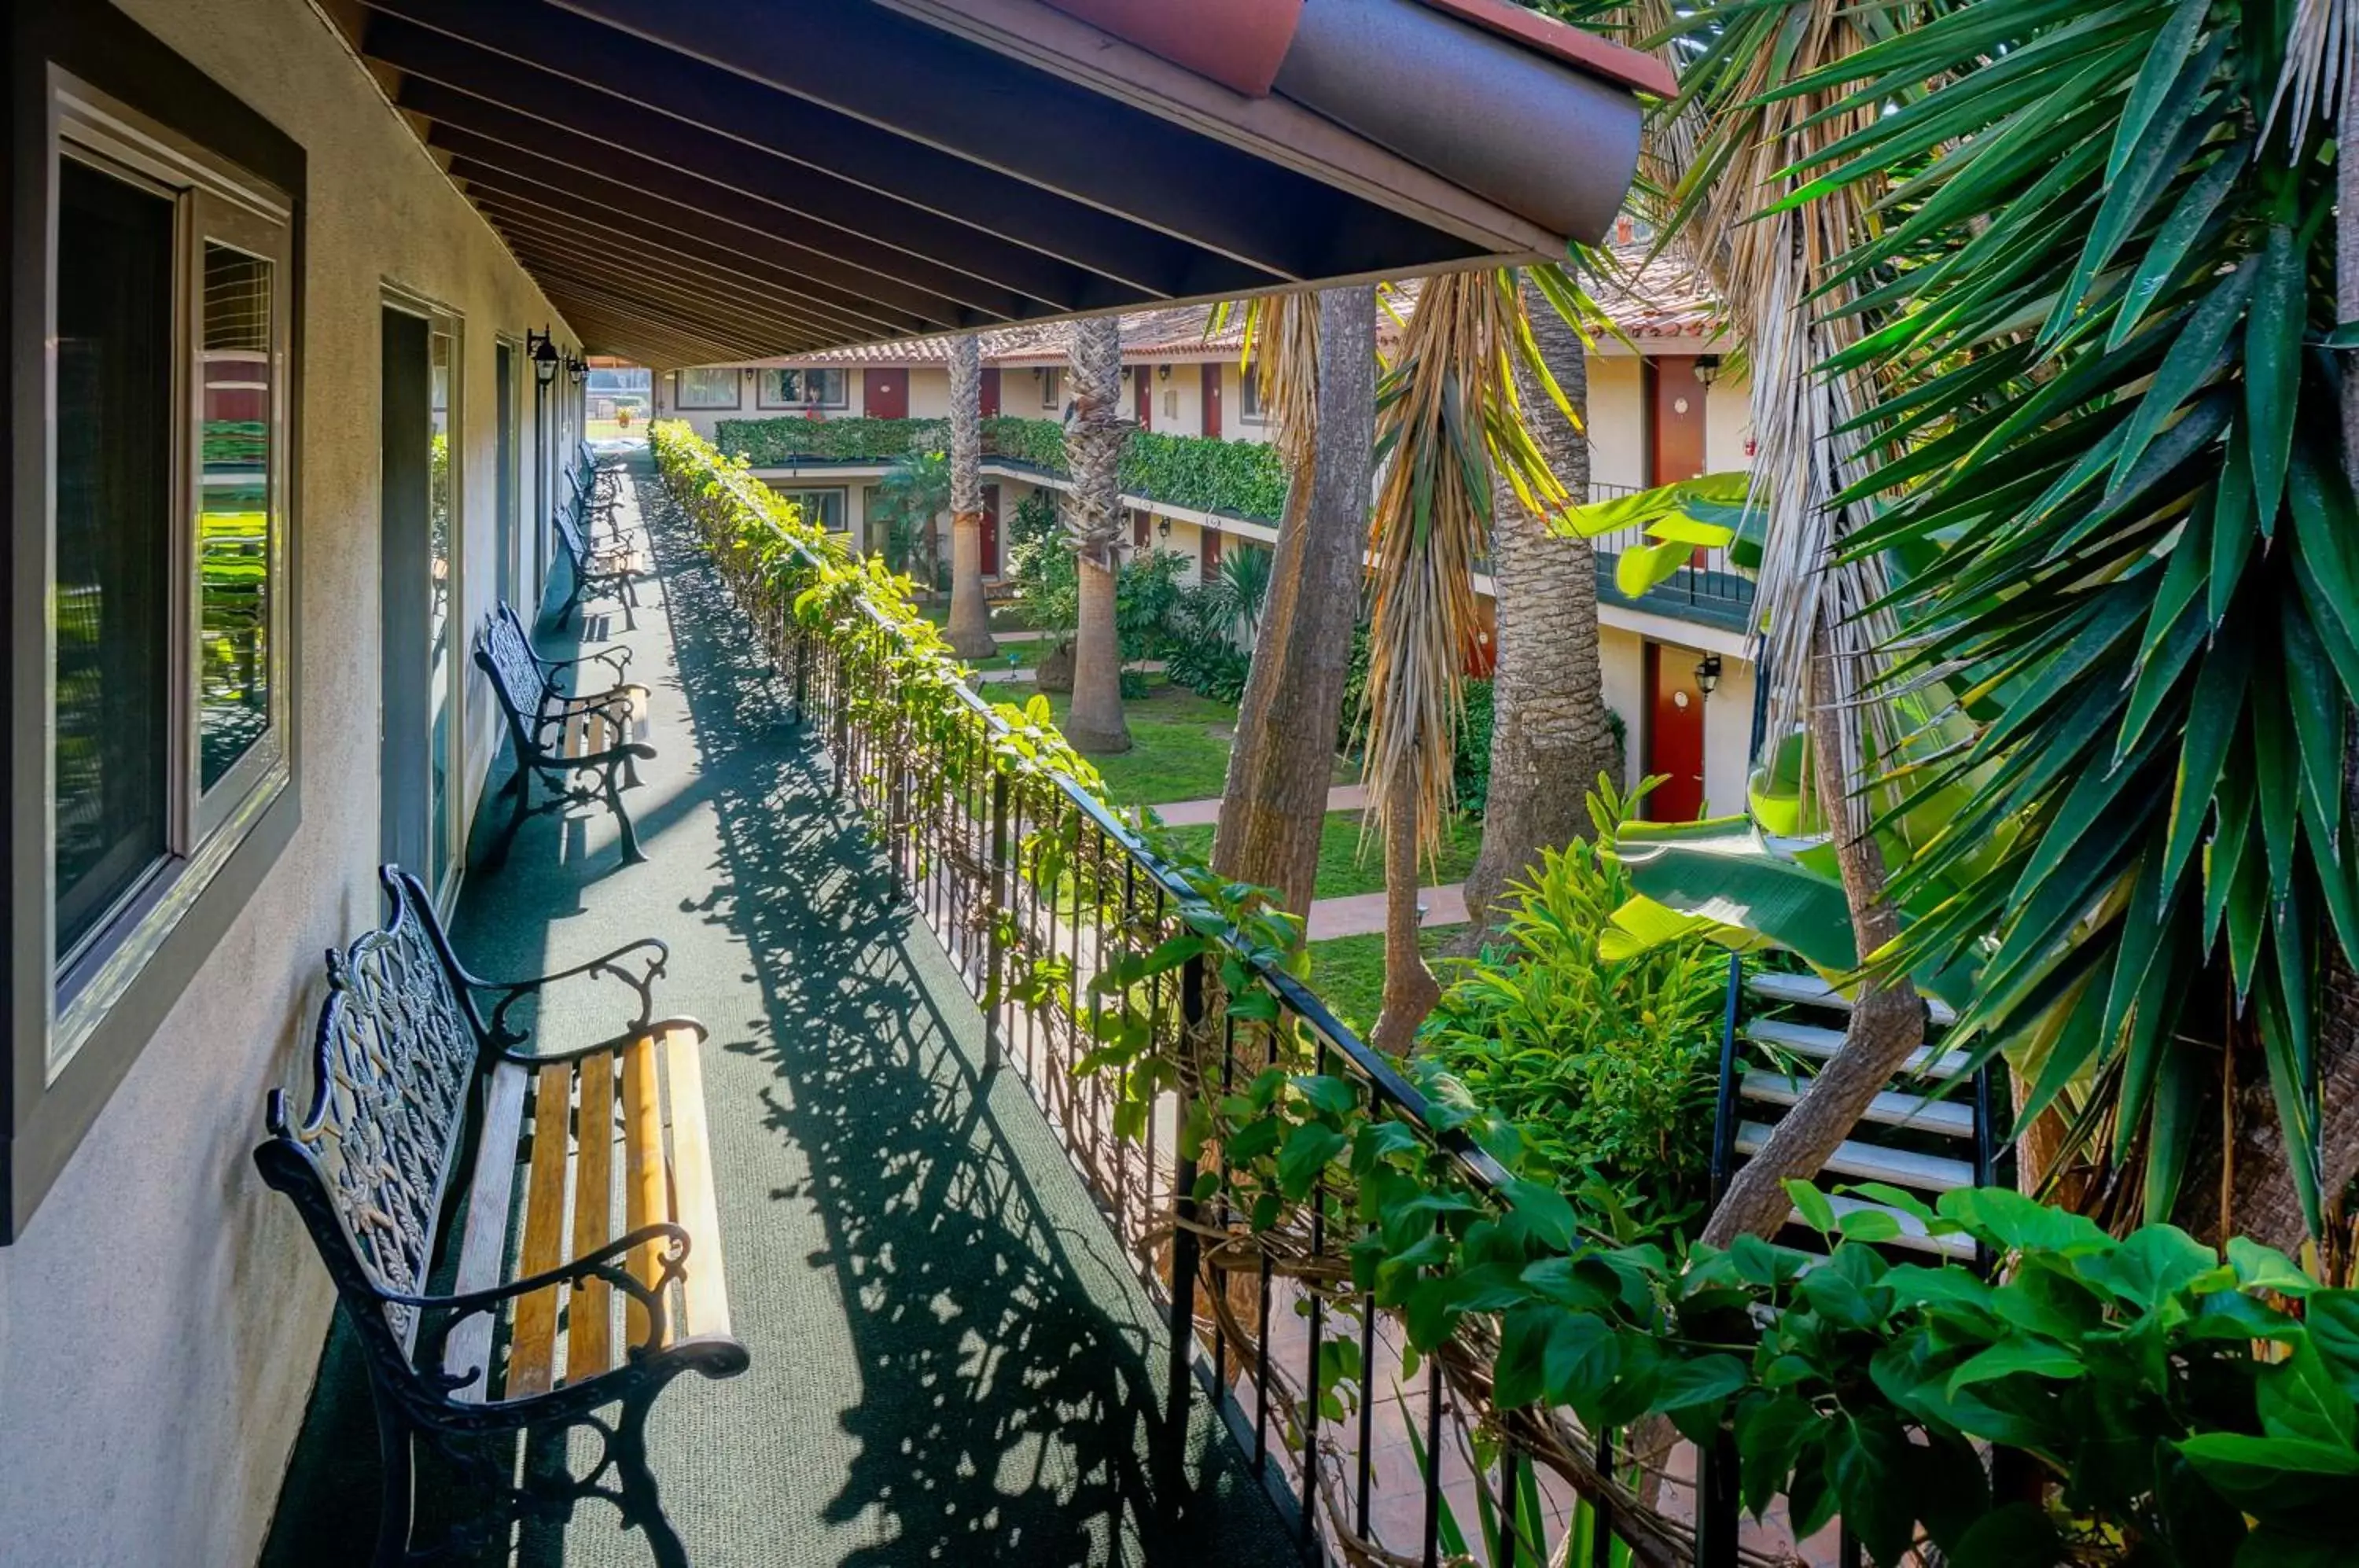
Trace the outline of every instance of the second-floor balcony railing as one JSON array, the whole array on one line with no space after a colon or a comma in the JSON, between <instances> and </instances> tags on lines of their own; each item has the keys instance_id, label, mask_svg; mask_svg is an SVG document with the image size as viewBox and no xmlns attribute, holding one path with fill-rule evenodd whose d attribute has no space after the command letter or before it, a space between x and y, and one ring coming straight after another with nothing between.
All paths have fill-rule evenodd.
<instances>
[{"instance_id":1,"label":"second-floor balcony railing","mask_svg":"<svg viewBox=\"0 0 2359 1568\"><path fill-rule=\"evenodd\" d=\"M1747 629L1755 596L1755 583L1732 566L1725 547L1700 547L1670 579L1635 597L1623 593L1616 583L1615 571L1622 550L1649 541L1643 528L1631 527L1596 537L1593 540L1600 600L1737 630ZM1600 501L1638 494L1636 486L1593 482L1588 487L1588 500Z\"/></svg>"}]
</instances>

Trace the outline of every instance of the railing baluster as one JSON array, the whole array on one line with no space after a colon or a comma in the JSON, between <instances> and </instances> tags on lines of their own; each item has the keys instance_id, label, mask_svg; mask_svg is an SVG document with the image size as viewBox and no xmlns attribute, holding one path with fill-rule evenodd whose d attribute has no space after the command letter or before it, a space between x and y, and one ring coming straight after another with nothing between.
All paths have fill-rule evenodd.
<instances>
[{"instance_id":1,"label":"railing baluster","mask_svg":"<svg viewBox=\"0 0 2359 1568\"><path fill-rule=\"evenodd\" d=\"M1424 1479L1424 1512L1421 1556L1425 1568L1437 1568L1440 1501L1442 1453L1440 1445L1440 1424L1442 1396L1440 1367L1438 1359L1430 1356L1422 1362L1421 1370L1427 1381L1426 1434L1424 1443L1427 1460Z\"/></svg>"},{"instance_id":2,"label":"railing baluster","mask_svg":"<svg viewBox=\"0 0 2359 1568\"><path fill-rule=\"evenodd\" d=\"M1010 874L1009 845L1009 779L1006 768L995 765L991 769L990 869L987 950L987 996L1006 1000L1006 940L1003 917L1011 906L1007 879ZM999 1007L986 1007L985 1071L995 1072L1002 1063L1006 1027Z\"/></svg>"},{"instance_id":3,"label":"railing baluster","mask_svg":"<svg viewBox=\"0 0 2359 1568\"><path fill-rule=\"evenodd\" d=\"M1302 1545L1307 1549L1317 1537L1315 1495L1321 1388L1320 1375L1324 1326L1324 1297L1315 1286L1310 1288L1309 1353L1301 1457L1300 1498L1300 1527ZM1312 1192L1310 1258L1314 1263L1323 1256L1326 1243L1327 1184L1323 1170L1314 1178ZM1328 1049L1324 1039L1320 1037L1314 1055L1314 1074L1324 1077L1328 1069Z\"/></svg>"},{"instance_id":4,"label":"railing baluster","mask_svg":"<svg viewBox=\"0 0 2359 1568\"><path fill-rule=\"evenodd\" d=\"M1181 1149L1175 1161L1175 1214L1170 1275L1169 1418L1174 1429L1184 1425L1189 1405L1194 1329L1194 1312L1200 1244L1194 1226L1199 1207L1193 1193L1197 1160ZM1186 961L1180 979L1180 1007L1183 1029L1190 1034L1201 1023L1204 1008L1205 963L1200 954Z\"/></svg>"}]
</instances>

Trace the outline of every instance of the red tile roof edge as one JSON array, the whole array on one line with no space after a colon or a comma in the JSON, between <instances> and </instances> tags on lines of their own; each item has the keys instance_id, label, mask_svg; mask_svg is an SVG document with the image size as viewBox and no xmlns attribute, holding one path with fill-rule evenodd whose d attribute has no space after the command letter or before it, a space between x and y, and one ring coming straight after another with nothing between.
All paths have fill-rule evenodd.
<instances>
[{"instance_id":1,"label":"red tile roof edge","mask_svg":"<svg viewBox=\"0 0 2359 1568\"><path fill-rule=\"evenodd\" d=\"M1674 97L1678 92L1677 79L1668 64L1653 55L1614 42L1507 0L1419 0L1425 5L1557 59L1588 72L1658 97Z\"/></svg>"}]
</instances>

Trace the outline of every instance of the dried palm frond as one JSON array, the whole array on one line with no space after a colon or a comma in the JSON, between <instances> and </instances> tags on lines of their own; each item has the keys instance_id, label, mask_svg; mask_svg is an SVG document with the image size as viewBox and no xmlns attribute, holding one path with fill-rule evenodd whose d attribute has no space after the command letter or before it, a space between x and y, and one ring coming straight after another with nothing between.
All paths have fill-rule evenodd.
<instances>
[{"instance_id":1,"label":"dried palm frond","mask_svg":"<svg viewBox=\"0 0 2359 1568\"><path fill-rule=\"evenodd\" d=\"M1317 439L1319 308L1316 292L1301 290L1217 304L1207 319L1206 336L1218 332L1238 310L1244 313L1244 330L1240 358L1241 374L1254 377L1263 415L1276 424L1273 442L1290 474L1306 491L1315 461Z\"/></svg>"},{"instance_id":2,"label":"dried palm frond","mask_svg":"<svg viewBox=\"0 0 2359 1568\"><path fill-rule=\"evenodd\" d=\"M1421 844L1433 850L1451 796L1456 726L1462 715L1461 677L1478 629L1473 573L1488 549L1494 471L1533 515L1555 517L1570 499L1522 419L1515 371L1523 367L1577 426L1578 419L1542 360L1523 307L1516 271L1451 273L1425 280L1378 394L1377 452L1386 467L1370 529L1373 616L1369 673L1362 712L1367 740L1363 762L1374 819L1388 821L1397 811L1413 812Z\"/></svg>"},{"instance_id":3,"label":"dried palm frond","mask_svg":"<svg viewBox=\"0 0 2359 1568\"><path fill-rule=\"evenodd\" d=\"M1874 236L1889 180L1871 175L1803 196L1808 176L1796 170L1875 119L1874 108L1846 101L1841 87L1795 96L1777 90L1843 61L1908 23L1924 6L1799 0L1792 4L1719 12L1719 27L1687 69L1681 97L1660 120L1654 154L1668 177L1666 225L1680 234L1721 294L1733 329L1749 349L1757 495L1767 510L1757 592L1756 657L1767 683L1767 735L1782 735L1800 727L1816 693L1837 715L1843 756L1819 762L1842 768L1854 835L1867 828L1866 757L1894 751L1890 709L1862 700L1875 684L1878 649L1897 629L1878 606L1889 587L1882 557L1842 558L1844 538L1865 522L1858 508L1836 503L1868 470L1856 420L1876 399L1864 371L1827 368L1860 340L1859 318L1848 310L1859 290L1840 268L1854 248ZM1814 681L1813 651L1826 660Z\"/></svg>"}]
</instances>

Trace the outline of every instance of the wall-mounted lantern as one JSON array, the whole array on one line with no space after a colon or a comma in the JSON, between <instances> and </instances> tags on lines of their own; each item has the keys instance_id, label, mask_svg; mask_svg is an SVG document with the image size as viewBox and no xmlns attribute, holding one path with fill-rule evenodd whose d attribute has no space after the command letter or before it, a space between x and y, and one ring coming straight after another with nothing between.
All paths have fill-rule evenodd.
<instances>
[{"instance_id":1,"label":"wall-mounted lantern","mask_svg":"<svg viewBox=\"0 0 2359 1568\"><path fill-rule=\"evenodd\" d=\"M1695 677L1698 690L1707 699L1713 693L1721 678L1723 667L1721 656L1715 653L1708 653L1701 659L1695 670Z\"/></svg>"},{"instance_id":2,"label":"wall-mounted lantern","mask_svg":"<svg viewBox=\"0 0 2359 1568\"><path fill-rule=\"evenodd\" d=\"M545 387L552 382L561 360L554 347L551 333L548 332L535 332L527 328L527 356L532 362L537 383Z\"/></svg>"}]
</instances>

